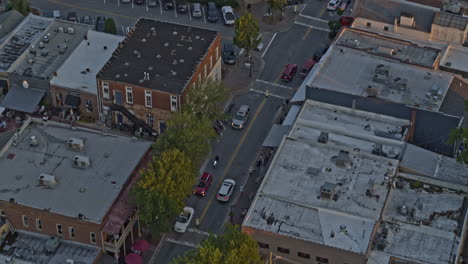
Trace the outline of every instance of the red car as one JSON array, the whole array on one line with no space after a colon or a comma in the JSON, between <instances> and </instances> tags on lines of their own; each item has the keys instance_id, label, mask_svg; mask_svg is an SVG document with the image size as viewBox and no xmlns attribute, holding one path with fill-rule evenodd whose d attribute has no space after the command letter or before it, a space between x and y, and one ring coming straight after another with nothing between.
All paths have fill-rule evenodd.
<instances>
[{"instance_id":1,"label":"red car","mask_svg":"<svg viewBox=\"0 0 468 264\"><path fill-rule=\"evenodd\" d=\"M287 81L291 81L297 70L297 64L286 64L286 65L284 69L283 73L281 77L282 80Z\"/></svg>"},{"instance_id":2,"label":"red car","mask_svg":"<svg viewBox=\"0 0 468 264\"><path fill-rule=\"evenodd\" d=\"M205 196L208 189L211 184L213 179L213 175L209 173L205 172L204 172L199 181L199 182L195 188L194 193L194 194L202 196Z\"/></svg>"},{"instance_id":3,"label":"red car","mask_svg":"<svg viewBox=\"0 0 468 264\"><path fill-rule=\"evenodd\" d=\"M354 21L354 19L355 18L351 17L342 16L339 21L340 21L341 26L345 26L347 27L351 26Z\"/></svg>"},{"instance_id":4,"label":"red car","mask_svg":"<svg viewBox=\"0 0 468 264\"><path fill-rule=\"evenodd\" d=\"M312 60L307 60L302 67L300 72L300 76L304 78L305 78L316 63L316 61Z\"/></svg>"}]
</instances>

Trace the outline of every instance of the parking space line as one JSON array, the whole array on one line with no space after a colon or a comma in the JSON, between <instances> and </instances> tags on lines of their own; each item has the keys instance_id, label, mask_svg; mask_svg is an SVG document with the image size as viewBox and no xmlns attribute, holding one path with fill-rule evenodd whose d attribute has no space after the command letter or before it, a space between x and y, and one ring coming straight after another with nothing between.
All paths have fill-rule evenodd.
<instances>
[{"instance_id":1,"label":"parking space line","mask_svg":"<svg viewBox=\"0 0 468 264\"><path fill-rule=\"evenodd\" d=\"M263 53L261 57L263 58L266 53L268 50L271 44L275 38L277 34L278 33L275 33L265 49L265 51Z\"/></svg>"},{"instance_id":2,"label":"parking space line","mask_svg":"<svg viewBox=\"0 0 468 264\"><path fill-rule=\"evenodd\" d=\"M160 11L161 15L163 14L162 9L162 1L160 0L158 0L159 2Z\"/></svg>"},{"instance_id":3,"label":"parking space line","mask_svg":"<svg viewBox=\"0 0 468 264\"><path fill-rule=\"evenodd\" d=\"M188 12L189 14L190 21L192 21L192 17L191 14L192 10L191 12L192 8L192 4L188 4L189 8Z\"/></svg>"},{"instance_id":4,"label":"parking space line","mask_svg":"<svg viewBox=\"0 0 468 264\"><path fill-rule=\"evenodd\" d=\"M176 9L177 11L177 6L176 8L175 3L173 3L174 8L174 12L176 19L178 17L177 13Z\"/></svg>"},{"instance_id":5,"label":"parking space line","mask_svg":"<svg viewBox=\"0 0 468 264\"><path fill-rule=\"evenodd\" d=\"M261 110L262 110L266 102L267 98L264 98L258 108L246 129L235 149L233 154L231 156L228 163L223 171L220 182L216 189L217 190L219 189L232 165L235 158L236 158L241 146L242 146L246 139ZM212 203L216 196L214 193L211 197L199 218L200 222L201 223Z\"/></svg>"},{"instance_id":6,"label":"parking space line","mask_svg":"<svg viewBox=\"0 0 468 264\"><path fill-rule=\"evenodd\" d=\"M302 40L306 40L307 36L309 35L313 28L311 27L309 27L306 31L302 38Z\"/></svg>"},{"instance_id":7,"label":"parking space line","mask_svg":"<svg viewBox=\"0 0 468 264\"><path fill-rule=\"evenodd\" d=\"M190 247L196 248L199 247L195 244L183 241L178 241L171 238L167 238L165 241L172 243L178 244Z\"/></svg>"},{"instance_id":8,"label":"parking space line","mask_svg":"<svg viewBox=\"0 0 468 264\"><path fill-rule=\"evenodd\" d=\"M273 83L259 79L255 80L258 82L260 82L266 84L267 84L278 87L287 89L291 90L294 88L283 85L275 83Z\"/></svg>"},{"instance_id":9,"label":"parking space line","mask_svg":"<svg viewBox=\"0 0 468 264\"><path fill-rule=\"evenodd\" d=\"M132 0L132 8L134 8L134 1Z\"/></svg>"},{"instance_id":10,"label":"parking space line","mask_svg":"<svg viewBox=\"0 0 468 264\"><path fill-rule=\"evenodd\" d=\"M306 15L300 14L298 15L300 16L308 19L315 20L321 22L327 23L327 25L329 21L322 19Z\"/></svg>"},{"instance_id":11,"label":"parking space line","mask_svg":"<svg viewBox=\"0 0 468 264\"><path fill-rule=\"evenodd\" d=\"M202 10L202 14L204 19L205 24L207 24L206 18L203 6L201 9Z\"/></svg>"},{"instance_id":12,"label":"parking space line","mask_svg":"<svg viewBox=\"0 0 468 264\"><path fill-rule=\"evenodd\" d=\"M191 227L187 228L187 231L203 235L208 236L211 234L209 233L198 229L190 228Z\"/></svg>"},{"instance_id":13,"label":"parking space line","mask_svg":"<svg viewBox=\"0 0 468 264\"><path fill-rule=\"evenodd\" d=\"M323 31L330 32L330 30L329 29L317 27L309 25L304 23L298 22L297 21L293 23L296 24L311 28Z\"/></svg>"},{"instance_id":14,"label":"parking space line","mask_svg":"<svg viewBox=\"0 0 468 264\"><path fill-rule=\"evenodd\" d=\"M146 1L145 0L146 6L146 12L149 12L148 6L148 2Z\"/></svg>"}]
</instances>

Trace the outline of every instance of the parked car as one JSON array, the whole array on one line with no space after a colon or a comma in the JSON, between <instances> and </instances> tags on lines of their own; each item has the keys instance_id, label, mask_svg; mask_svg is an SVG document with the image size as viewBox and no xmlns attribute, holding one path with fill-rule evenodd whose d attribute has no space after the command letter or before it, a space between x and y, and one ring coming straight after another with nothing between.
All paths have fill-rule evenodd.
<instances>
[{"instance_id":1,"label":"parked car","mask_svg":"<svg viewBox=\"0 0 468 264\"><path fill-rule=\"evenodd\" d=\"M186 1L184 0L176 0L176 11L181 14L186 13L188 10L188 5Z\"/></svg>"},{"instance_id":2,"label":"parked car","mask_svg":"<svg viewBox=\"0 0 468 264\"><path fill-rule=\"evenodd\" d=\"M164 9L167 10L172 9L174 8L174 4L173 4L172 0L162 0L162 4Z\"/></svg>"},{"instance_id":3,"label":"parked car","mask_svg":"<svg viewBox=\"0 0 468 264\"><path fill-rule=\"evenodd\" d=\"M245 105L241 105L239 109L235 115L232 120L231 126L236 129L240 129L244 128L245 124L249 117L250 110L249 106Z\"/></svg>"},{"instance_id":4,"label":"parked car","mask_svg":"<svg viewBox=\"0 0 468 264\"><path fill-rule=\"evenodd\" d=\"M230 179L225 179L218 192L217 196L217 200L224 202L225 202L229 201L230 197L231 197L234 190L236 184L234 180Z\"/></svg>"},{"instance_id":5,"label":"parked car","mask_svg":"<svg viewBox=\"0 0 468 264\"><path fill-rule=\"evenodd\" d=\"M327 10L332 11L336 11L339 6L340 6L341 2L341 0L330 0L327 6Z\"/></svg>"},{"instance_id":6,"label":"parked car","mask_svg":"<svg viewBox=\"0 0 468 264\"><path fill-rule=\"evenodd\" d=\"M224 46L223 51L223 55L222 57L225 64L227 64L232 65L236 63L236 57L234 45L231 43L225 43Z\"/></svg>"},{"instance_id":7,"label":"parked car","mask_svg":"<svg viewBox=\"0 0 468 264\"><path fill-rule=\"evenodd\" d=\"M194 215L194 209L190 207L184 207L182 212L181 213L178 217L174 226L174 231L178 232L179 233L184 233L187 229Z\"/></svg>"},{"instance_id":8,"label":"parked car","mask_svg":"<svg viewBox=\"0 0 468 264\"><path fill-rule=\"evenodd\" d=\"M96 19L96 23L95 25L96 31L103 32L104 32L105 28L105 22L106 18L102 16L98 16Z\"/></svg>"},{"instance_id":9,"label":"parked car","mask_svg":"<svg viewBox=\"0 0 468 264\"><path fill-rule=\"evenodd\" d=\"M218 11L215 3L213 2L208 2L207 5L207 18L208 22L217 22L219 18Z\"/></svg>"},{"instance_id":10,"label":"parked car","mask_svg":"<svg viewBox=\"0 0 468 264\"><path fill-rule=\"evenodd\" d=\"M137 5L144 5L145 4L145 0L134 0L134 4Z\"/></svg>"},{"instance_id":11,"label":"parked car","mask_svg":"<svg viewBox=\"0 0 468 264\"><path fill-rule=\"evenodd\" d=\"M323 47L318 49L314 52L313 59L313 60L317 62L320 61L321 57L325 54L328 49L328 47Z\"/></svg>"},{"instance_id":12,"label":"parked car","mask_svg":"<svg viewBox=\"0 0 468 264\"><path fill-rule=\"evenodd\" d=\"M147 2L147 6L150 7L157 7L159 2L157 1L159 0L148 0Z\"/></svg>"},{"instance_id":13,"label":"parked car","mask_svg":"<svg viewBox=\"0 0 468 264\"><path fill-rule=\"evenodd\" d=\"M312 60L307 60L303 65L301 68L300 72L300 76L304 78L307 77L308 74L313 67L316 63L316 61Z\"/></svg>"},{"instance_id":14,"label":"parked car","mask_svg":"<svg viewBox=\"0 0 468 264\"><path fill-rule=\"evenodd\" d=\"M199 3L192 3L191 7L192 17L197 18L203 17L202 16L201 4Z\"/></svg>"},{"instance_id":15,"label":"parked car","mask_svg":"<svg viewBox=\"0 0 468 264\"><path fill-rule=\"evenodd\" d=\"M291 81L293 78L297 70L297 64L286 64L284 68L283 73L281 76L281 79L285 81Z\"/></svg>"},{"instance_id":16,"label":"parked car","mask_svg":"<svg viewBox=\"0 0 468 264\"><path fill-rule=\"evenodd\" d=\"M342 16L339 21L340 21L341 26L345 26L347 27L351 26L354 21L354 19L355 18L351 17Z\"/></svg>"},{"instance_id":17,"label":"parked car","mask_svg":"<svg viewBox=\"0 0 468 264\"><path fill-rule=\"evenodd\" d=\"M81 23L85 24L92 25L94 24L91 18L92 17L85 15L87 16L83 16L81 22Z\"/></svg>"},{"instance_id":18,"label":"parked car","mask_svg":"<svg viewBox=\"0 0 468 264\"><path fill-rule=\"evenodd\" d=\"M213 179L213 175L207 172L204 172L195 188L194 193L196 195L205 196L208 190L208 189L211 185Z\"/></svg>"},{"instance_id":19,"label":"parked car","mask_svg":"<svg viewBox=\"0 0 468 264\"><path fill-rule=\"evenodd\" d=\"M223 6L221 9L223 16L225 24L226 25L233 25L235 22L235 16L233 10L231 6Z\"/></svg>"},{"instance_id":20,"label":"parked car","mask_svg":"<svg viewBox=\"0 0 468 264\"><path fill-rule=\"evenodd\" d=\"M67 20L73 22L78 22L78 17L76 13L77 12L68 12Z\"/></svg>"}]
</instances>

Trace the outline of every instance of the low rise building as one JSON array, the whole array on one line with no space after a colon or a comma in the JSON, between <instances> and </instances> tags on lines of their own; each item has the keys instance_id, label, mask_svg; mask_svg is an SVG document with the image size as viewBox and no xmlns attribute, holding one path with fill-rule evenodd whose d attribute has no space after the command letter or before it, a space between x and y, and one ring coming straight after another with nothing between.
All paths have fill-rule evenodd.
<instances>
[{"instance_id":1,"label":"low rise building","mask_svg":"<svg viewBox=\"0 0 468 264\"><path fill-rule=\"evenodd\" d=\"M11 10L9 11L4 13L0 15L0 23L1 27L0 28L0 45L8 36L17 26L24 18L22 14L15 10Z\"/></svg>"}]
</instances>

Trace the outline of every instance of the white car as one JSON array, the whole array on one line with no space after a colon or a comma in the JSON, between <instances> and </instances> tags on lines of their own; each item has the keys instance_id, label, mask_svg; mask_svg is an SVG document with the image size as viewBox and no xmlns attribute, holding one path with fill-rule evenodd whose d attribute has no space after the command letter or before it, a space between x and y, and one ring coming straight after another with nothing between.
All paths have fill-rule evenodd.
<instances>
[{"instance_id":1,"label":"white car","mask_svg":"<svg viewBox=\"0 0 468 264\"><path fill-rule=\"evenodd\" d=\"M178 217L174 226L174 231L178 232L179 233L184 233L187 229L187 228L191 221L193 217L194 213L194 209L190 207L184 207L183 211Z\"/></svg>"},{"instance_id":2,"label":"white car","mask_svg":"<svg viewBox=\"0 0 468 264\"><path fill-rule=\"evenodd\" d=\"M230 179L225 179L221 187L218 192L217 196L217 200L224 202L225 202L229 201L230 197L231 197L236 184L234 180Z\"/></svg>"},{"instance_id":3,"label":"white car","mask_svg":"<svg viewBox=\"0 0 468 264\"><path fill-rule=\"evenodd\" d=\"M233 10L231 6L223 6L221 9L225 23L225 25L233 25L235 22L235 16Z\"/></svg>"},{"instance_id":4,"label":"white car","mask_svg":"<svg viewBox=\"0 0 468 264\"><path fill-rule=\"evenodd\" d=\"M327 10L332 11L336 11L340 4L341 4L341 0L330 0L327 6Z\"/></svg>"}]
</instances>

